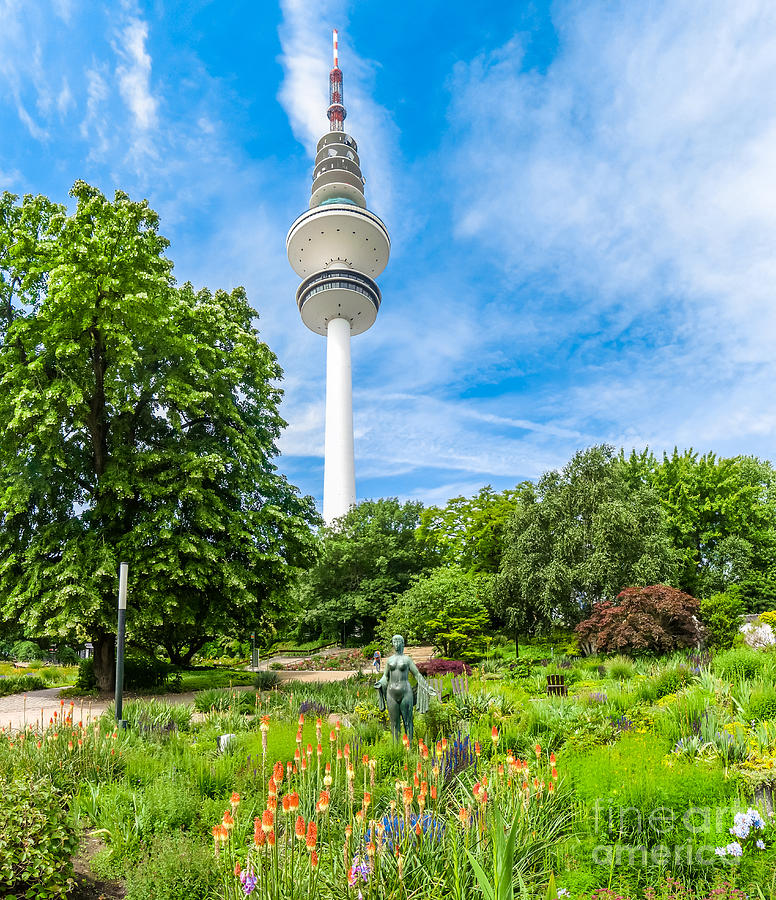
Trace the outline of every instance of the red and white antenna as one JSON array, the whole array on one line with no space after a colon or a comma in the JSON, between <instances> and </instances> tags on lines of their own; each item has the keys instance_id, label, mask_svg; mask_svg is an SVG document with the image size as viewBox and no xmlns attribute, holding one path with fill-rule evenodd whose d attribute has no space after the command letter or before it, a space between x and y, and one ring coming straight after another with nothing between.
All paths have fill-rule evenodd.
<instances>
[{"instance_id":1,"label":"red and white antenna","mask_svg":"<svg viewBox=\"0 0 776 900\"><path fill-rule=\"evenodd\" d=\"M327 113L330 123L330 131L344 131L344 123L346 112L343 102L343 77L338 65L338 30L333 29L333 66L329 78L329 105Z\"/></svg>"}]
</instances>

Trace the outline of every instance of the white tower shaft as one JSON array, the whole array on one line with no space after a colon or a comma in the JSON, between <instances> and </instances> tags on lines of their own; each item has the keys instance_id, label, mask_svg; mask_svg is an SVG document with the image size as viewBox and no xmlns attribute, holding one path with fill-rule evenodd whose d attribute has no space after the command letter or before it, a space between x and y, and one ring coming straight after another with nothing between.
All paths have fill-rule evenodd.
<instances>
[{"instance_id":1,"label":"white tower shaft","mask_svg":"<svg viewBox=\"0 0 776 900\"><path fill-rule=\"evenodd\" d=\"M346 513L356 503L352 398L352 380L350 342L351 338L351 326L347 318L331 318L327 325L327 369L323 516L327 525Z\"/></svg>"}]
</instances>

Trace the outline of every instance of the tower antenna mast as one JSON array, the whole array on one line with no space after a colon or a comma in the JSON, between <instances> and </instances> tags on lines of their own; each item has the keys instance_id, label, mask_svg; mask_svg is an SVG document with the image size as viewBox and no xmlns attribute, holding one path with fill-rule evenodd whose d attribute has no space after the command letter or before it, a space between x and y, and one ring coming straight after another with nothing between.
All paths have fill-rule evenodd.
<instances>
[{"instance_id":1,"label":"tower antenna mast","mask_svg":"<svg viewBox=\"0 0 776 900\"><path fill-rule=\"evenodd\" d=\"M333 66L329 78L329 105L327 113L330 123L330 131L343 132L346 112L343 102L343 76L338 64L338 30L333 29Z\"/></svg>"}]
</instances>

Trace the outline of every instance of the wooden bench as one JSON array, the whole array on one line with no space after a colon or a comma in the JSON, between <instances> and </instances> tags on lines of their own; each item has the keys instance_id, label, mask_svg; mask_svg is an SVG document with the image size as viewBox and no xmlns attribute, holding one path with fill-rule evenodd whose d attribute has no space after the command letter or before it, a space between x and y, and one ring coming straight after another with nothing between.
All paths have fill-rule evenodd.
<instances>
[{"instance_id":1,"label":"wooden bench","mask_svg":"<svg viewBox=\"0 0 776 900\"><path fill-rule=\"evenodd\" d=\"M461 675L453 675L451 679L451 690L444 690L444 679L441 677L431 677L427 679L430 687L435 691L441 701L444 695L463 696L468 695L469 691L468 682L468 675L465 673Z\"/></svg>"},{"instance_id":2,"label":"wooden bench","mask_svg":"<svg viewBox=\"0 0 776 900\"><path fill-rule=\"evenodd\" d=\"M567 696L567 687L565 683L565 675L556 674L547 676L547 696Z\"/></svg>"}]
</instances>

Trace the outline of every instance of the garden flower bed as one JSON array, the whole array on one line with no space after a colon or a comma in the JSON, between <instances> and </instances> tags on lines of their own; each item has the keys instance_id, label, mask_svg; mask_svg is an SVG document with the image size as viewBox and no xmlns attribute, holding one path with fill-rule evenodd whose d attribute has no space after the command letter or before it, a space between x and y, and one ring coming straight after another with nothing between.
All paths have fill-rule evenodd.
<instances>
[{"instance_id":1,"label":"garden flower bed","mask_svg":"<svg viewBox=\"0 0 776 900\"><path fill-rule=\"evenodd\" d=\"M684 654L657 660L551 658L545 666L501 668L498 683L470 676L468 693L432 704L427 714L416 717L416 740L393 746L367 675L329 684L288 683L268 691L223 692L223 703L204 692L196 718L190 705L138 700L124 704L128 728L116 730L110 712L95 721L64 701L57 714L18 733L0 733L0 767L4 780L6 822L23 821L30 834L50 820L57 839L0 849L0 883L4 896L65 897L72 875L70 861L78 839L105 844L91 862L99 879L120 879L130 900L241 898L327 900L480 900L485 897L531 900L774 900L776 843L768 802L776 781L776 705L771 706L776 655L742 648L695 662ZM546 696L547 673L564 672L570 696Z\"/></svg>"}]
</instances>

